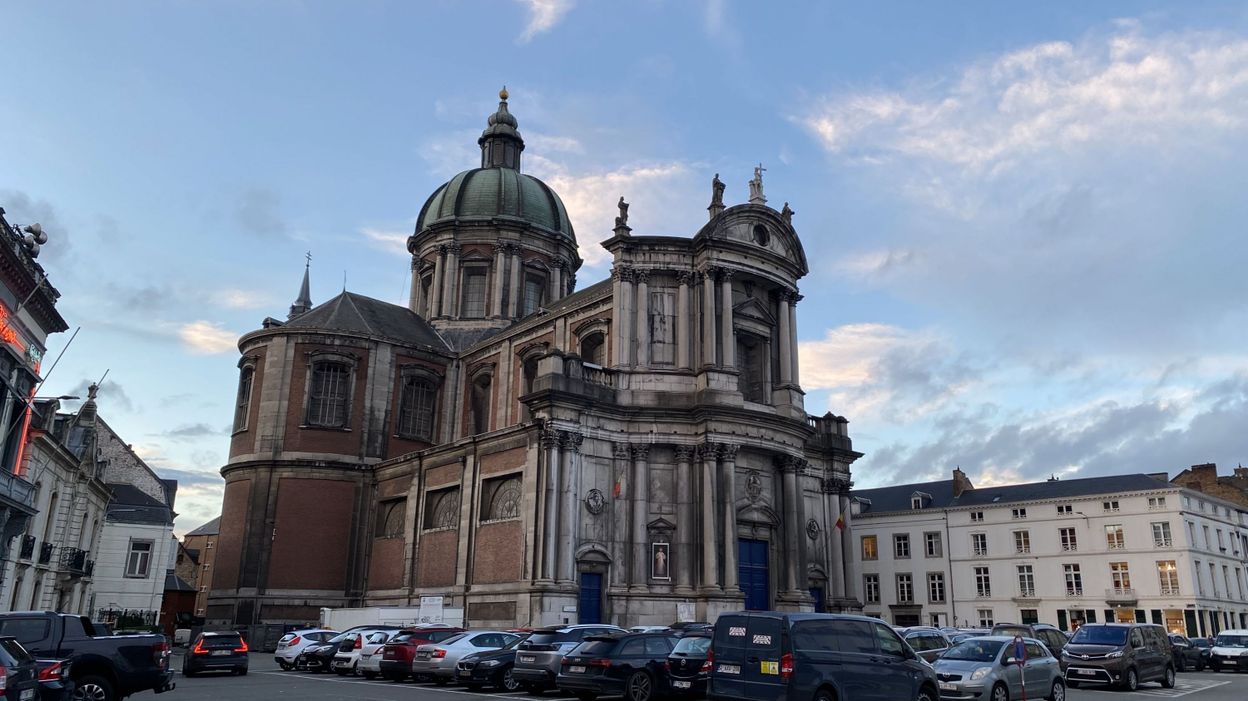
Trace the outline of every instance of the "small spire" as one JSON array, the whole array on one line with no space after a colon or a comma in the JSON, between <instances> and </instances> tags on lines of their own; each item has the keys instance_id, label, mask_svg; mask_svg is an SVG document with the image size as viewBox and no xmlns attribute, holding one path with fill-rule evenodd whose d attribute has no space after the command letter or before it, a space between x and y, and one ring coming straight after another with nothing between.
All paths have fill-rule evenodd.
<instances>
[{"instance_id":1,"label":"small spire","mask_svg":"<svg viewBox=\"0 0 1248 701\"><path fill-rule=\"evenodd\" d=\"M306 260L305 265L305 271L299 293L297 298L290 308L290 312L288 316L288 320L293 318L308 311L312 308L312 302L310 298L310 278L309 280L311 255L309 251L305 255Z\"/></svg>"},{"instance_id":2,"label":"small spire","mask_svg":"<svg viewBox=\"0 0 1248 701\"><path fill-rule=\"evenodd\" d=\"M478 141L482 151L481 168L499 167L520 170L521 153L524 149L524 142L518 130L518 121L509 111L507 102L509 94L505 86L499 92L500 101L497 111L488 117L487 126Z\"/></svg>"}]
</instances>

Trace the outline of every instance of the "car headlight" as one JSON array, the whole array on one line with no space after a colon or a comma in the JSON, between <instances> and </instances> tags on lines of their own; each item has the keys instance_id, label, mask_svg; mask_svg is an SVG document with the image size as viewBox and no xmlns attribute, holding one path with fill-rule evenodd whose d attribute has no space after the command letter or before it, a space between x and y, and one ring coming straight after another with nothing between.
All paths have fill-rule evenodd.
<instances>
[{"instance_id":1,"label":"car headlight","mask_svg":"<svg viewBox=\"0 0 1248 701\"><path fill-rule=\"evenodd\" d=\"M975 669L972 673L969 678L970 681L976 681L981 680L987 676L992 672L992 667L986 666Z\"/></svg>"},{"instance_id":2,"label":"car headlight","mask_svg":"<svg viewBox=\"0 0 1248 701\"><path fill-rule=\"evenodd\" d=\"M497 666L501 663L497 660L487 660L480 663L480 666L485 667L492 667Z\"/></svg>"},{"instance_id":3,"label":"car headlight","mask_svg":"<svg viewBox=\"0 0 1248 701\"><path fill-rule=\"evenodd\" d=\"M1106 658L1117 658L1122 657L1124 651L1114 651L1106 654Z\"/></svg>"}]
</instances>

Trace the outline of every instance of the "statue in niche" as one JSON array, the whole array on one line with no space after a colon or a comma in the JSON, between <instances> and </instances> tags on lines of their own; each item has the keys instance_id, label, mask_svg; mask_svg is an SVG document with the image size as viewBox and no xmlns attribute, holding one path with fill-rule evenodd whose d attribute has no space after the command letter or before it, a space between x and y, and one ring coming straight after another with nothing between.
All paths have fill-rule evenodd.
<instances>
[{"instance_id":1,"label":"statue in niche","mask_svg":"<svg viewBox=\"0 0 1248 701\"><path fill-rule=\"evenodd\" d=\"M713 189L711 205L714 207L716 206L723 207L723 196L725 189L725 184L720 180L718 172L716 173L712 182L712 191Z\"/></svg>"}]
</instances>

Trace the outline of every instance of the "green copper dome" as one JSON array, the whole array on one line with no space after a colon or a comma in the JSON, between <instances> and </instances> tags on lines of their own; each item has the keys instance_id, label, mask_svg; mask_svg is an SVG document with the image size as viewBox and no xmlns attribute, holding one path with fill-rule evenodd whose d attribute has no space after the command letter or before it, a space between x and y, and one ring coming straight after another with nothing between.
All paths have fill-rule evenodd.
<instances>
[{"instance_id":1,"label":"green copper dome","mask_svg":"<svg viewBox=\"0 0 1248 701\"><path fill-rule=\"evenodd\" d=\"M489 167L469 170L459 173L433 193L422 208L416 226L418 233L439 222L457 219L511 219L533 225L575 241L575 235L563 204L557 194L544 183L536 178L507 167Z\"/></svg>"}]
</instances>

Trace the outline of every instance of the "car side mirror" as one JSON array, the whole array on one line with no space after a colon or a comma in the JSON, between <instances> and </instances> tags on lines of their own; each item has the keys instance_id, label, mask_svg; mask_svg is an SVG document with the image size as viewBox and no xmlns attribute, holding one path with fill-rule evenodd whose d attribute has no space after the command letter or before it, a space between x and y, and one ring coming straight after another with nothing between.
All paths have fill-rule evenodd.
<instances>
[{"instance_id":1,"label":"car side mirror","mask_svg":"<svg viewBox=\"0 0 1248 701\"><path fill-rule=\"evenodd\" d=\"M1006 666L1017 664L1018 661L1016 657L1011 656L1007 657L1003 660L1003 664Z\"/></svg>"}]
</instances>

